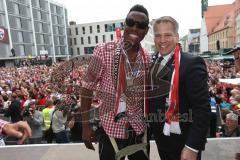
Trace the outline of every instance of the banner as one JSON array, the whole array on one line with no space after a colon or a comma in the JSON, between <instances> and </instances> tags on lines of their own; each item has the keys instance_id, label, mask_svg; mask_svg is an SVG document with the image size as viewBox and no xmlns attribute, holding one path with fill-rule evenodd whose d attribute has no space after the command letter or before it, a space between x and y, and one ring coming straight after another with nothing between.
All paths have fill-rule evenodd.
<instances>
[{"instance_id":1,"label":"banner","mask_svg":"<svg viewBox=\"0 0 240 160\"><path fill-rule=\"evenodd\" d=\"M230 84L236 85L240 85L240 78L236 78L234 79L219 79L219 82Z\"/></svg>"},{"instance_id":2,"label":"banner","mask_svg":"<svg viewBox=\"0 0 240 160\"><path fill-rule=\"evenodd\" d=\"M5 27L0 27L0 43L7 43L8 45L9 41L8 33L7 29L3 28Z\"/></svg>"},{"instance_id":3,"label":"banner","mask_svg":"<svg viewBox=\"0 0 240 160\"><path fill-rule=\"evenodd\" d=\"M121 36L121 23L117 23L115 24L116 28L115 30L116 34L116 39L119 40L120 40Z\"/></svg>"}]
</instances>

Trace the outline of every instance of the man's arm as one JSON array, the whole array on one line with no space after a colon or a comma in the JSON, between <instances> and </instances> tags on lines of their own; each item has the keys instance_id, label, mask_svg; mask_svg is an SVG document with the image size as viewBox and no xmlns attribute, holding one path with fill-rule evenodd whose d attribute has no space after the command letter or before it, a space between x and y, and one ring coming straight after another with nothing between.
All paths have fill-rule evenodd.
<instances>
[{"instance_id":1,"label":"man's arm","mask_svg":"<svg viewBox=\"0 0 240 160\"><path fill-rule=\"evenodd\" d=\"M193 150L196 150L198 151L203 150L206 142L206 136L210 120L211 110L210 111L209 97L207 81L207 73L206 66L202 58L198 57L192 60L187 67L185 82L186 97L190 106L189 110L190 109L192 110L192 114L193 120L191 129L190 129L186 143L186 145L182 151L182 153L181 160L196 159L198 153Z\"/></svg>"},{"instance_id":2,"label":"man's arm","mask_svg":"<svg viewBox=\"0 0 240 160\"><path fill-rule=\"evenodd\" d=\"M81 105L80 110L82 114L82 123L83 127L82 134L82 138L87 148L95 150L92 144L92 142L94 139L94 133L90 125L89 121L91 104L92 102L93 91L95 91L97 86L102 78L102 74L105 67L104 60L102 48L106 48L104 46L99 45L95 47L93 56L92 57L87 70L84 75L81 82L82 83L81 96Z\"/></svg>"},{"instance_id":3,"label":"man's arm","mask_svg":"<svg viewBox=\"0 0 240 160\"><path fill-rule=\"evenodd\" d=\"M192 114L193 120L191 129L190 129L188 138L186 142L186 145L194 149L199 150L203 150L206 142L206 136L210 121L211 111L209 101L209 96L207 80L207 72L205 63L203 59L199 57L196 57L190 64L188 71L186 74L187 75L185 85L186 85L185 90L186 88L187 97L190 107L189 109L192 109Z\"/></svg>"},{"instance_id":4,"label":"man's arm","mask_svg":"<svg viewBox=\"0 0 240 160\"><path fill-rule=\"evenodd\" d=\"M92 101L93 91L89 90L85 88L82 88L81 93L81 105L80 109L82 117L82 123L83 129L82 138L87 148L90 149L95 150L92 144L93 139L94 137L94 133L93 129L92 129L89 121L90 119L90 113L91 105Z\"/></svg>"},{"instance_id":5,"label":"man's arm","mask_svg":"<svg viewBox=\"0 0 240 160\"><path fill-rule=\"evenodd\" d=\"M30 138L32 134L31 129L27 123L27 122L20 121L16 123L12 123L12 124L2 120L0 120L0 133L3 134L7 135L8 136L15 137L19 139L18 144L23 144L23 143L29 136Z\"/></svg>"}]
</instances>

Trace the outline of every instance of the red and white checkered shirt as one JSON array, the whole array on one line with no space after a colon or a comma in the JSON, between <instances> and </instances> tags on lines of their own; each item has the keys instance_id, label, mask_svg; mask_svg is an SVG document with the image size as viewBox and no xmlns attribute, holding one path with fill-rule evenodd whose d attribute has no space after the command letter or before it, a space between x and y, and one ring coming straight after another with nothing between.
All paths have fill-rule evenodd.
<instances>
[{"instance_id":1,"label":"red and white checkered shirt","mask_svg":"<svg viewBox=\"0 0 240 160\"><path fill-rule=\"evenodd\" d=\"M100 99L99 113L101 124L108 136L115 138L125 139L127 138L126 129L126 124L130 124L131 126L137 134L141 134L145 131L146 125L143 112L144 104L143 98L144 96L143 92L144 80L144 65L140 66L141 73L134 78L134 83L138 85L140 89L132 94L126 94L126 108L127 106L126 114L127 116L120 119L119 121L115 122L114 119L115 118L114 109L116 98L116 89L114 86L113 67L114 69L114 57L116 48L120 46L119 42L109 42L98 45L95 49L93 56L90 62L86 73L83 78L82 83L82 87L95 91L98 99ZM136 63L143 63L142 56L142 51L144 51L145 56L147 60L147 64L149 64L150 57L148 53L144 50L139 50L139 53L137 54ZM139 67L138 65L134 65L135 67Z\"/></svg>"},{"instance_id":2,"label":"red and white checkered shirt","mask_svg":"<svg viewBox=\"0 0 240 160\"><path fill-rule=\"evenodd\" d=\"M3 120L0 119L0 135L2 135L2 130L5 125L9 123L10 122L7 122Z\"/></svg>"}]
</instances>

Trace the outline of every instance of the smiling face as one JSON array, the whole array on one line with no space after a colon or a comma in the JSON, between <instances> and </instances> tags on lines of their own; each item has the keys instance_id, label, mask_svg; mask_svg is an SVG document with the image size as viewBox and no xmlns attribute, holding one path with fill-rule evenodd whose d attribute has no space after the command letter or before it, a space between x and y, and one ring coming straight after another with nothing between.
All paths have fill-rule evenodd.
<instances>
[{"instance_id":1,"label":"smiling face","mask_svg":"<svg viewBox=\"0 0 240 160\"><path fill-rule=\"evenodd\" d=\"M179 36L176 30L171 22L161 22L157 24L156 24L154 28L154 40L156 48L160 53L163 56L165 56L172 52L175 48L177 42L178 44L179 39Z\"/></svg>"},{"instance_id":2,"label":"smiling face","mask_svg":"<svg viewBox=\"0 0 240 160\"><path fill-rule=\"evenodd\" d=\"M124 38L124 42L127 43L131 44L132 47L137 46L138 46L145 36L147 34L148 30L148 18L144 13L136 11L131 11L127 16L126 21L125 19L124 30L123 36Z\"/></svg>"},{"instance_id":3,"label":"smiling face","mask_svg":"<svg viewBox=\"0 0 240 160\"><path fill-rule=\"evenodd\" d=\"M237 120L233 120L229 118L226 118L226 126L231 129L235 129L237 127L238 123L238 121Z\"/></svg>"}]
</instances>

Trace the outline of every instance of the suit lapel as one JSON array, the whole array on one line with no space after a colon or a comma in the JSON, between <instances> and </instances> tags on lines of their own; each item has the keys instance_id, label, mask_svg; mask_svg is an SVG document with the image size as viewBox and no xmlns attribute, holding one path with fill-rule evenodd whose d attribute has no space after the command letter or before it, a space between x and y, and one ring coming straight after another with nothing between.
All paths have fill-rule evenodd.
<instances>
[{"instance_id":1,"label":"suit lapel","mask_svg":"<svg viewBox=\"0 0 240 160\"><path fill-rule=\"evenodd\" d=\"M171 79L174 67L173 62L173 56L161 70L159 73L155 74L151 74L151 71L155 69L152 67L156 67L155 63L154 63L151 65L149 77L151 76L153 81L152 81L151 85L153 85L152 89L150 91L149 96L152 97L157 97L167 95L169 94L170 87L171 83ZM157 58L158 57L154 58L153 56L153 62L156 62Z\"/></svg>"}]
</instances>

